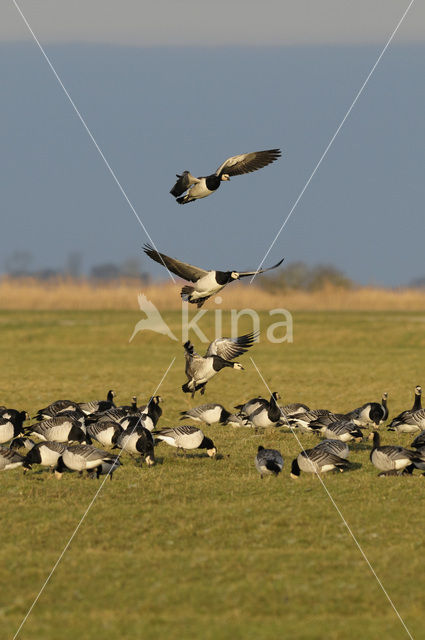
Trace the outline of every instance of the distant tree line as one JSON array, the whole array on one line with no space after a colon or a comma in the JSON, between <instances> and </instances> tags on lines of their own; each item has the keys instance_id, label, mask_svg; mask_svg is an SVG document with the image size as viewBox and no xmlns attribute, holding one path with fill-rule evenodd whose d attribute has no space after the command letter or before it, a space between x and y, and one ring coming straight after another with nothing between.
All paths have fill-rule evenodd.
<instances>
[{"instance_id":1,"label":"distant tree line","mask_svg":"<svg viewBox=\"0 0 425 640\"><path fill-rule=\"evenodd\" d=\"M279 291L287 289L293 289L309 291L314 291L322 289L327 285L331 285L345 289L349 289L356 286L355 282L349 278L340 270L333 265L321 264L314 266L310 266L303 262L294 262L276 272L272 275L262 276L256 281L259 286L271 292Z\"/></svg>"}]
</instances>

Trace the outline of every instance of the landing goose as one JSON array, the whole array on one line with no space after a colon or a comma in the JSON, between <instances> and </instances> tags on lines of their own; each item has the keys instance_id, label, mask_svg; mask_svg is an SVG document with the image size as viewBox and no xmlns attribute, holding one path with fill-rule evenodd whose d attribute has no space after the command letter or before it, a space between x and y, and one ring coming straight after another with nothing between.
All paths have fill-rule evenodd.
<instances>
[{"instance_id":1,"label":"landing goose","mask_svg":"<svg viewBox=\"0 0 425 640\"><path fill-rule=\"evenodd\" d=\"M376 430L369 435L369 439L373 438L373 446L370 455L370 460L375 467L381 472L378 476L393 475L399 475L407 468L417 464L421 469L423 466L423 461L418 453L399 446L380 446L380 433Z\"/></svg>"},{"instance_id":2,"label":"landing goose","mask_svg":"<svg viewBox=\"0 0 425 640\"><path fill-rule=\"evenodd\" d=\"M259 446L257 454L254 461L255 462L255 466L262 479L264 475L270 475L272 474L277 476L282 470L284 462L281 454L278 450L272 449L266 449L262 446Z\"/></svg>"},{"instance_id":3,"label":"landing goose","mask_svg":"<svg viewBox=\"0 0 425 640\"><path fill-rule=\"evenodd\" d=\"M203 395L207 382L222 369L227 367L239 370L243 370L242 364L235 362L231 362L234 358L246 352L253 344L258 336L258 333L254 332L235 338L219 338L211 342L203 358L195 352L192 344L188 340L184 345L186 363L185 372L189 381L182 386L183 393L192 393L192 397L194 397L195 392L200 389Z\"/></svg>"},{"instance_id":4,"label":"landing goose","mask_svg":"<svg viewBox=\"0 0 425 640\"><path fill-rule=\"evenodd\" d=\"M190 419L196 422L204 423L208 426L215 423L226 424L228 419L232 415L220 404L211 403L207 404L204 404L189 410L180 412L180 420Z\"/></svg>"},{"instance_id":5,"label":"landing goose","mask_svg":"<svg viewBox=\"0 0 425 640\"><path fill-rule=\"evenodd\" d=\"M141 455L141 462L145 461L148 466L153 466L155 463L154 446L154 440L151 432L142 426L138 426L126 430L114 436L113 441L114 445L122 449L126 452L132 454Z\"/></svg>"},{"instance_id":6,"label":"landing goose","mask_svg":"<svg viewBox=\"0 0 425 640\"><path fill-rule=\"evenodd\" d=\"M359 427L357 427L355 423L347 419L343 419L332 423L323 430L325 438L341 440L343 442L348 442L352 440L359 442L363 439L363 434Z\"/></svg>"},{"instance_id":7,"label":"landing goose","mask_svg":"<svg viewBox=\"0 0 425 640\"><path fill-rule=\"evenodd\" d=\"M303 451L293 460L291 468L291 477L295 479L300 476L301 471L308 473L323 473L337 469L341 471L349 467L350 465L348 461L344 458L329 452L322 448L314 448Z\"/></svg>"},{"instance_id":8,"label":"landing goose","mask_svg":"<svg viewBox=\"0 0 425 640\"><path fill-rule=\"evenodd\" d=\"M29 416L25 411L13 413L12 414L11 410L4 412L2 417L0 417L0 444L11 440L24 433L23 423Z\"/></svg>"},{"instance_id":9,"label":"landing goose","mask_svg":"<svg viewBox=\"0 0 425 640\"><path fill-rule=\"evenodd\" d=\"M206 449L209 457L215 457L217 452L216 448L211 439L206 437L200 429L193 426L183 425L178 427L161 429L154 434L156 439L178 449L188 450L199 449Z\"/></svg>"},{"instance_id":10,"label":"landing goose","mask_svg":"<svg viewBox=\"0 0 425 640\"><path fill-rule=\"evenodd\" d=\"M93 424L90 424L87 428L87 432L89 436L104 446L111 446L114 444L113 439L116 434L120 434L124 429L119 423L112 421L101 421Z\"/></svg>"},{"instance_id":11,"label":"landing goose","mask_svg":"<svg viewBox=\"0 0 425 640\"><path fill-rule=\"evenodd\" d=\"M64 453L67 444L53 441L43 441L36 444L26 455L23 464L24 471L31 469L33 464L36 464L49 467L53 469L57 466L59 457Z\"/></svg>"},{"instance_id":12,"label":"landing goose","mask_svg":"<svg viewBox=\"0 0 425 640\"><path fill-rule=\"evenodd\" d=\"M266 401L251 413L248 415L248 419L256 428L264 428L276 425L282 417L282 414L277 402L280 396L277 392L273 392L271 396L270 401Z\"/></svg>"},{"instance_id":13,"label":"landing goose","mask_svg":"<svg viewBox=\"0 0 425 640\"><path fill-rule=\"evenodd\" d=\"M103 462L113 462L116 460L117 456L107 451L101 450L89 445L71 445L66 448L62 455L58 458L57 472L58 478L63 472L65 467L73 471L81 472L87 470L95 469L101 466Z\"/></svg>"},{"instance_id":14,"label":"landing goose","mask_svg":"<svg viewBox=\"0 0 425 640\"><path fill-rule=\"evenodd\" d=\"M22 466L24 457L14 450L4 446L0 446L0 471L5 470L9 470L17 467Z\"/></svg>"},{"instance_id":15,"label":"landing goose","mask_svg":"<svg viewBox=\"0 0 425 640\"><path fill-rule=\"evenodd\" d=\"M425 409L420 409L416 411L403 412L401 417L393 419L388 428L389 431L394 431L402 433L411 433L425 429Z\"/></svg>"},{"instance_id":16,"label":"landing goose","mask_svg":"<svg viewBox=\"0 0 425 640\"><path fill-rule=\"evenodd\" d=\"M83 443L90 442L90 439L86 432L85 428L81 426L79 422L68 416L61 416L52 418L31 426L27 428L27 433L39 438L41 440L61 442L74 442Z\"/></svg>"},{"instance_id":17,"label":"landing goose","mask_svg":"<svg viewBox=\"0 0 425 640\"><path fill-rule=\"evenodd\" d=\"M179 204L185 204L195 200L204 198L210 195L219 188L221 181L229 181L231 176L239 175L249 173L269 165L281 156L280 148L267 150L254 152L237 155L226 159L217 169L214 173L208 176L194 177L189 171L185 171L181 174L176 174L177 180L170 192L176 199Z\"/></svg>"},{"instance_id":18,"label":"landing goose","mask_svg":"<svg viewBox=\"0 0 425 640\"><path fill-rule=\"evenodd\" d=\"M94 401L84 402L78 403L79 408L87 415L97 412L102 412L115 407L113 400L115 393L113 390L109 390L107 394L107 399L105 400Z\"/></svg>"},{"instance_id":19,"label":"landing goose","mask_svg":"<svg viewBox=\"0 0 425 640\"><path fill-rule=\"evenodd\" d=\"M374 423L377 427L381 423L385 422L388 417L388 411L387 402L388 394L383 392L381 403L373 402L366 403L360 407L346 414L346 417L353 421L358 426L362 426L364 427Z\"/></svg>"},{"instance_id":20,"label":"landing goose","mask_svg":"<svg viewBox=\"0 0 425 640\"><path fill-rule=\"evenodd\" d=\"M228 284L241 278L257 275L271 270L277 268L283 262L283 258L277 263L269 268L246 272L232 271L206 270L177 260L159 252L148 244L144 245L144 252L153 260L166 267L171 272L184 279L194 283L194 286L184 286L181 290L181 295L182 299L192 304L196 304L198 308L202 307L205 301L220 291Z\"/></svg>"}]
</instances>

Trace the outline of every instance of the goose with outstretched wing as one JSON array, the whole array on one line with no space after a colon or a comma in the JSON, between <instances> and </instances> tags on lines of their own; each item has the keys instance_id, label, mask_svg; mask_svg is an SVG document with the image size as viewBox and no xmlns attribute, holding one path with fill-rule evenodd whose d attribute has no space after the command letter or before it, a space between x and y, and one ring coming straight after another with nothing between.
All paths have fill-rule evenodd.
<instances>
[{"instance_id":1,"label":"goose with outstretched wing","mask_svg":"<svg viewBox=\"0 0 425 640\"><path fill-rule=\"evenodd\" d=\"M182 299L196 305L199 309L208 298L216 294L228 284L241 278L260 274L276 268L282 264L283 258L273 266L267 268L244 272L232 271L206 270L175 259L157 251L147 243L144 247L144 252L153 260L164 266L171 272L184 279L195 284L192 286L184 286L181 291L181 295Z\"/></svg>"}]
</instances>

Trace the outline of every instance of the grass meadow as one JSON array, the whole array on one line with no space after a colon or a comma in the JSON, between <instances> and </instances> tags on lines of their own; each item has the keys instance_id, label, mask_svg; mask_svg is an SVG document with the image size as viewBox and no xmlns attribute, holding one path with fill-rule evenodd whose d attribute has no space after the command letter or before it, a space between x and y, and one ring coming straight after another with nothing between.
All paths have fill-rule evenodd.
<instances>
[{"instance_id":1,"label":"grass meadow","mask_svg":"<svg viewBox=\"0 0 425 640\"><path fill-rule=\"evenodd\" d=\"M220 456L216 461L201 453L179 458L164 443L157 448L157 466L140 468L127 454L112 481L107 480L18 637L24 639L168 638L243 639L403 639L407 634L317 478L304 475L296 482L289 477L290 463L300 450L295 437L284 429L253 430L213 426L203 430L217 445ZM179 388L185 380L182 344L150 332L140 333L129 343L133 328L142 315L137 310L11 311L0 311L1 369L0 404L33 411L56 399L88 400L102 398L110 387L116 391L118 404L128 403L135 393L140 403L154 392L173 357L177 358L158 391L164 399L161 426L177 425L179 414L190 402ZM345 412L388 391L390 416L412 405L415 384L424 384L425 312L400 311L298 311L294 313L294 343L273 345L261 340L250 352L270 388L281 393L283 402L302 401L313 407ZM353 471L323 477L326 485L414 638L425 638L423 619L424 506L425 480L417 470L413 477L379 478L369 461L369 441L352 446ZM0 636L11 639L98 489L99 482L68 473L59 481L39 467L25 475L18 469L1 473L1 517ZM266 390L247 354L241 357L245 372L225 370L209 383L205 397L191 402L218 401L228 408ZM286 462L281 477L260 479L252 463L259 444L280 449ZM408 445L413 437L388 433L382 428L384 442ZM180 314L175 310L163 314L175 334L180 336ZM202 329L213 337L211 313L202 318ZM300 435L304 448L315 446L316 436ZM270 321L265 312L261 317L263 329ZM240 331L250 330L248 318ZM224 334L227 316L223 313Z\"/></svg>"}]
</instances>

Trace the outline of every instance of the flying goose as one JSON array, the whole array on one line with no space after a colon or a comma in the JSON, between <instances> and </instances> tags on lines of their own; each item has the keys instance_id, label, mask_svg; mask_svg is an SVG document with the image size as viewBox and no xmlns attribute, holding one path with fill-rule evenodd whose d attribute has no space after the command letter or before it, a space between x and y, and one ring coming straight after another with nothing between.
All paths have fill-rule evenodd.
<instances>
[{"instance_id":1,"label":"flying goose","mask_svg":"<svg viewBox=\"0 0 425 640\"><path fill-rule=\"evenodd\" d=\"M28 417L27 412L23 411L19 412L15 410L4 411L0 419L0 444L11 440L24 433L23 424Z\"/></svg>"},{"instance_id":2,"label":"flying goose","mask_svg":"<svg viewBox=\"0 0 425 640\"><path fill-rule=\"evenodd\" d=\"M183 411L179 414L181 415L180 420L190 419L196 422L201 422L209 426L216 423L225 424L231 415L221 404L210 403L208 404L204 404L187 411Z\"/></svg>"},{"instance_id":3,"label":"flying goose","mask_svg":"<svg viewBox=\"0 0 425 640\"><path fill-rule=\"evenodd\" d=\"M270 401L266 401L263 403L251 413L247 416L249 421L256 427L263 428L276 425L282 417L282 414L277 402L280 397L277 392L273 392L271 396Z\"/></svg>"},{"instance_id":4,"label":"flying goose","mask_svg":"<svg viewBox=\"0 0 425 640\"><path fill-rule=\"evenodd\" d=\"M219 338L211 342L204 356L197 355L190 341L187 341L184 345L186 363L185 372L189 381L182 386L183 393L192 393L192 397L194 397L195 392L200 389L202 395L205 391L205 387L208 381L222 369L227 367L239 370L243 370L242 364L235 362L231 362L234 358L246 352L253 344L258 336L257 332L253 332L234 338Z\"/></svg>"},{"instance_id":5,"label":"flying goose","mask_svg":"<svg viewBox=\"0 0 425 640\"><path fill-rule=\"evenodd\" d=\"M425 409L420 409L415 411L405 411L400 417L393 419L388 428L389 431L396 431L402 433L411 433L425 429Z\"/></svg>"},{"instance_id":6,"label":"flying goose","mask_svg":"<svg viewBox=\"0 0 425 640\"><path fill-rule=\"evenodd\" d=\"M78 442L79 444L90 442L90 437L87 435L86 430L78 421L68 416L58 416L40 422L27 428L26 433L37 437L41 440L61 442Z\"/></svg>"},{"instance_id":7,"label":"flying goose","mask_svg":"<svg viewBox=\"0 0 425 640\"><path fill-rule=\"evenodd\" d=\"M346 417L353 421L358 426L362 426L364 427L373 424L378 425L384 422L388 417L388 411L387 402L388 394L383 392L381 403L373 402L366 403L360 407L346 414Z\"/></svg>"},{"instance_id":8,"label":"flying goose","mask_svg":"<svg viewBox=\"0 0 425 640\"><path fill-rule=\"evenodd\" d=\"M22 466L24 457L14 450L4 446L0 446L0 471L5 470L9 470L17 467Z\"/></svg>"},{"instance_id":9,"label":"flying goose","mask_svg":"<svg viewBox=\"0 0 425 640\"><path fill-rule=\"evenodd\" d=\"M281 454L278 450L272 449L266 449L262 446L259 446L257 454L254 461L256 468L262 480L264 475L268 475L273 474L277 476L282 470L284 462Z\"/></svg>"},{"instance_id":10,"label":"flying goose","mask_svg":"<svg viewBox=\"0 0 425 640\"><path fill-rule=\"evenodd\" d=\"M363 434L359 427L353 422L345 418L343 419L332 423L325 428L323 432L325 437L326 438L339 440L343 442L348 442L352 440L359 442L363 439Z\"/></svg>"},{"instance_id":11,"label":"flying goose","mask_svg":"<svg viewBox=\"0 0 425 640\"><path fill-rule=\"evenodd\" d=\"M89 445L72 445L65 448L65 450L58 460L57 469L57 477L61 476L65 468L75 471L81 472L87 469L87 471L101 467L103 462L111 462L111 468L116 460L117 456L107 451L101 450Z\"/></svg>"},{"instance_id":12,"label":"flying goose","mask_svg":"<svg viewBox=\"0 0 425 640\"><path fill-rule=\"evenodd\" d=\"M142 426L139 425L128 429L116 434L113 438L113 444L118 447L131 454L139 454L141 457L141 462L145 461L148 466L153 466L155 463L154 446L154 439L150 431Z\"/></svg>"},{"instance_id":13,"label":"flying goose","mask_svg":"<svg viewBox=\"0 0 425 640\"><path fill-rule=\"evenodd\" d=\"M156 440L162 441L169 445L178 449L188 450L197 449L206 449L209 457L215 457L217 453L217 450L212 440L204 435L200 429L193 426L184 425L173 428L164 428L154 433Z\"/></svg>"},{"instance_id":14,"label":"flying goose","mask_svg":"<svg viewBox=\"0 0 425 640\"><path fill-rule=\"evenodd\" d=\"M195 178L189 171L185 171L181 174L176 174L177 180L170 192L176 199L179 204L185 204L208 196L218 189L222 181L229 181L231 176L239 175L249 173L269 165L280 157L281 153L280 149L269 149L271 150L260 151L237 155L229 158L223 162L212 175ZM187 191L186 195L182 196Z\"/></svg>"},{"instance_id":15,"label":"flying goose","mask_svg":"<svg viewBox=\"0 0 425 640\"><path fill-rule=\"evenodd\" d=\"M266 272L276 268L283 262L283 258L277 263L269 268L252 271L242 272L234 271L206 270L180 261L164 254L160 253L148 244L144 244L144 251L151 259L166 267L171 272L184 279L194 283L194 286L184 286L181 290L181 295L182 299L192 304L196 304L198 308L202 307L205 301L217 293L229 283L244 277L252 276Z\"/></svg>"},{"instance_id":16,"label":"flying goose","mask_svg":"<svg viewBox=\"0 0 425 640\"><path fill-rule=\"evenodd\" d=\"M24 471L31 469L33 464L37 464L49 467L53 469L57 466L59 457L63 454L67 444L53 441L43 441L38 443L29 451L25 457L23 464Z\"/></svg>"},{"instance_id":17,"label":"flying goose","mask_svg":"<svg viewBox=\"0 0 425 640\"><path fill-rule=\"evenodd\" d=\"M348 461L344 458L328 451L322 447L314 447L314 448L300 452L300 454L293 460L291 468L291 477L295 479L300 476L301 471L309 473L324 473L336 469L342 470L348 468L350 465Z\"/></svg>"},{"instance_id":18,"label":"flying goose","mask_svg":"<svg viewBox=\"0 0 425 640\"><path fill-rule=\"evenodd\" d=\"M414 465L424 469L424 462L421 457L417 452L409 450L399 446L394 446L388 445L384 446L380 446L380 433L376 430L370 433L369 439L373 438L373 446L370 455L370 460L375 467L380 470L379 476L392 475L400 475L405 469Z\"/></svg>"},{"instance_id":19,"label":"flying goose","mask_svg":"<svg viewBox=\"0 0 425 640\"><path fill-rule=\"evenodd\" d=\"M113 390L109 390L107 396L106 400L93 401L85 402L78 403L79 408L87 415L97 412L102 412L115 407L113 400L115 393Z\"/></svg>"}]
</instances>

